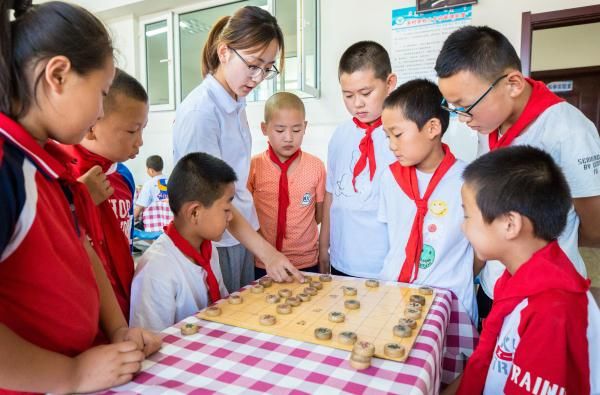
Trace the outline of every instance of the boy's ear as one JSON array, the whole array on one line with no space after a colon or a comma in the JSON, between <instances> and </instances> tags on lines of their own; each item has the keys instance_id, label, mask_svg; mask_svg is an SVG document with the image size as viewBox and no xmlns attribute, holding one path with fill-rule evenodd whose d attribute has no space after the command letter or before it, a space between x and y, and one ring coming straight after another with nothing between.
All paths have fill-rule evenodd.
<instances>
[{"instance_id":1,"label":"boy's ear","mask_svg":"<svg viewBox=\"0 0 600 395\"><path fill-rule=\"evenodd\" d=\"M185 219L192 224L197 225L202 219L203 207L200 203L195 201L185 202L182 206L180 212L183 213Z\"/></svg>"},{"instance_id":2,"label":"boy's ear","mask_svg":"<svg viewBox=\"0 0 600 395\"><path fill-rule=\"evenodd\" d=\"M439 136L441 136L442 132L442 126L440 121L436 118L430 118L432 119L428 120L424 127L426 132L429 139L432 140Z\"/></svg>"},{"instance_id":3,"label":"boy's ear","mask_svg":"<svg viewBox=\"0 0 600 395\"><path fill-rule=\"evenodd\" d=\"M503 215L504 232L506 240L514 240L520 235L524 225L524 218L521 214L511 211Z\"/></svg>"},{"instance_id":4,"label":"boy's ear","mask_svg":"<svg viewBox=\"0 0 600 395\"><path fill-rule=\"evenodd\" d=\"M63 56L54 56L45 64L44 71L44 79L46 83L50 88L53 92L61 93L64 89L64 85L67 79L67 75L71 69L71 62L67 57Z\"/></svg>"},{"instance_id":5,"label":"boy's ear","mask_svg":"<svg viewBox=\"0 0 600 395\"><path fill-rule=\"evenodd\" d=\"M525 89L527 85L525 78L521 72L515 70L508 73L507 79L509 86L509 94L511 98L515 98L521 95Z\"/></svg>"},{"instance_id":6,"label":"boy's ear","mask_svg":"<svg viewBox=\"0 0 600 395\"><path fill-rule=\"evenodd\" d=\"M306 132L306 130L308 122L306 121L304 121L304 132Z\"/></svg>"},{"instance_id":7,"label":"boy's ear","mask_svg":"<svg viewBox=\"0 0 600 395\"><path fill-rule=\"evenodd\" d=\"M392 74L388 75L386 82L387 89L387 93L388 95L396 88L397 82L397 77L395 73L390 73Z\"/></svg>"},{"instance_id":8,"label":"boy's ear","mask_svg":"<svg viewBox=\"0 0 600 395\"><path fill-rule=\"evenodd\" d=\"M267 123L263 122L261 122L261 130L264 136L267 136Z\"/></svg>"}]
</instances>

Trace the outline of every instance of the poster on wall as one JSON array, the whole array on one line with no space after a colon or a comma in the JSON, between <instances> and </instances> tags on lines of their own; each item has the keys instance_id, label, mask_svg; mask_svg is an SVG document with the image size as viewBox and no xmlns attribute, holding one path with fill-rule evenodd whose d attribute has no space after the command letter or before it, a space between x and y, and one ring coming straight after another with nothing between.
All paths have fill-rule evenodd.
<instances>
[{"instance_id":1,"label":"poster on wall","mask_svg":"<svg viewBox=\"0 0 600 395\"><path fill-rule=\"evenodd\" d=\"M447 8L452 8L464 5L471 4L476 4L478 0L417 0L417 12L421 13L425 12L429 12L435 10Z\"/></svg>"},{"instance_id":2,"label":"poster on wall","mask_svg":"<svg viewBox=\"0 0 600 395\"><path fill-rule=\"evenodd\" d=\"M456 29L471 24L472 14L472 6L469 5L429 12L425 14L417 13L416 7L411 7L392 10L392 46L390 54L393 72L398 76L398 85L414 78L425 78L437 81L436 74L434 68L437 57L446 38Z\"/></svg>"}]
</instances>

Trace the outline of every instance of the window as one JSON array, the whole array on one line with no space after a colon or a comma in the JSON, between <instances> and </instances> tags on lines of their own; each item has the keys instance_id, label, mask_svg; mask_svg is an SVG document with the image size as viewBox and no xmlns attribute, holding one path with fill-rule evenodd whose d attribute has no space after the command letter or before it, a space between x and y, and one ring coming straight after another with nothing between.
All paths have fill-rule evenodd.
<instances>
[{"instance_id":1,"label":"window","mask_svg":"<svg viewBox=\"0 0 600 395\"><path fill-rule=\"evenodd\" d=\"M172 62L172 48L173 44L172 39L171 14L154 18L143 20L142 55L145 67L142 70L142 80L145 84L149 96L150 108L153 110L173 110L175 101L173 88L174 76Z\"/></svg>"},{"instance_id":2,"label":"window","mask_svg":"<svg viewBox=\"0 0 600 395\"><path fill-rule=\"evenodd\" d=\"M286 49L285 66L281 75L276 79L262 82L247 98L248 101L264 101L275 92L284 90L294 92L301 97L319 97L319 39L317 27L319 0L242 0L197 10L175 13L173 17L164 15L153 18L146 18L142 21L143 41L143 78L150 97L151 111L174 109L175 102L179 103L202 81L201 68L201 53L211 28L220 17L233 14L238 8L250 5L257 6L267 10L275 15L283 31ZM176 27L173 32L171 25L173 19Z\"/></svg>"}]
</instances>

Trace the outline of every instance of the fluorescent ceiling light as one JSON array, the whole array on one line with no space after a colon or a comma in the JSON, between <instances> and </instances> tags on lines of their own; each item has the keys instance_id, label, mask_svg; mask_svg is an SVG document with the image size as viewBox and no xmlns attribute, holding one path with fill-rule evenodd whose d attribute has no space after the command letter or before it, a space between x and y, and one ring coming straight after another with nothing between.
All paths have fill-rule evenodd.
<instances>
[{"instance_id":1,"label":"fluorescent ceiling light","mask_svg":"<svg viewBox=\"0 0 600 395\"><path fill-rule=\"evenodd\" d=\"M151 37L159 34L166 33L167 33L167 28L166 26L155 29L146 31L145 35L148 37Z\"/></svg>"}]
</instances>

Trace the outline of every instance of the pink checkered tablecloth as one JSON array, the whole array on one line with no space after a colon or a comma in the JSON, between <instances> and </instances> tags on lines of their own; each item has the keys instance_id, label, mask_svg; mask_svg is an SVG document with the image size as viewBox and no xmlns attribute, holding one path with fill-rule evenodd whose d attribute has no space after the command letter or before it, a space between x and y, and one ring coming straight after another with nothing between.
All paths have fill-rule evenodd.
<instances>
[{"instance_id":1,"label":"pink checkered tablecloth","mask_svg":"<svg viewBox=\"0 0 600 395\"><path fill-rule=\"evenodd\" d=\"M150 204L142 213L142 222L144 226L144 231L151 232L162 231L164 226L168 225L173 220L173 214L170 208L168 200L157 200Z\"/></svg>"},{"instance_id":2,"label":"pink checkered tablecloth","mask_svg":"<svg viewBox=\"0 0 600 395\"><path fill-rule=\"evenodd\" d=\"M373 357L371 368L360 371L353 370L348 364L349 352L342 350L281 337L190 317L177 325L163 331L164 343L160 351L144 362L142 371L129 383L104 393L147 394L330 394L438 394L441 382L448 383L463 371L465 358L472 353L478 338L477 332L455 295L449 291L437 289L436 297L408 359L403 363ZM198 334L184 337L180 334L179 325L190 322L199 323L201 327Z\"/></svg>"}]
</instances>

